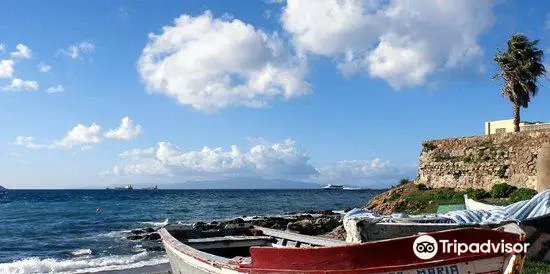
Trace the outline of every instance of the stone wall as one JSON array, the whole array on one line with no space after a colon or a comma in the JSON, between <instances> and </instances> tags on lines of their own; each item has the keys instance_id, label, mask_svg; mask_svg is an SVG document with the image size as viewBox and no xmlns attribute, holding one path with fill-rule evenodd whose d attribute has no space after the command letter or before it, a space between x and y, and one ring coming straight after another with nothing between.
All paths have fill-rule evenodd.
<instances>
[{"instance_id":1,"label":"stone wall","mask_svg":"<svg viewBox=\"0 0 550 274\"><path fill-rule=\"evenodd\" d=\"M421 183L430 187L475 188L483 188L488 190L496 183L508 183L516 186L537 189L537 158L544 144L550 142L550 131L526 131L526 132L512 133L426 141L422 143L422 152L420 156L419 171L416 183Z\"/></svg>"}]
</instances>

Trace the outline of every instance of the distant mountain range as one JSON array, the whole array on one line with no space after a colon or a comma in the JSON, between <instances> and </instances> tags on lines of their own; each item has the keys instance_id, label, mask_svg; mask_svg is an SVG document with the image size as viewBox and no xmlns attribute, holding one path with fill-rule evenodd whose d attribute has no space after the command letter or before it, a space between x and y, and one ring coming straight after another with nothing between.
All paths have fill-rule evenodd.
<instances>
[{"instance_id":1,"label":"distant mountain range","mask_svg":"<svg viewBox=\"0 0 550 274\"><path fill-rule=\"evenodd\" d=\"M235 178L237 179L232 179L216 181L190 181L178 183L172 183L158 184L160 189L319 189L323 187L322 185L314 183L277 179L271 180L257 178Z\"/></svg>"},{"instance_id":2,"label":"distant mountain range","mask_svg":"<svg viewBox=\"0 0 550 274\"><path fill-rule=\"evenodd\" d=\"M0 185L0 190L5 190L8 189L4 187Z\"/></svg>"}]
</instances>

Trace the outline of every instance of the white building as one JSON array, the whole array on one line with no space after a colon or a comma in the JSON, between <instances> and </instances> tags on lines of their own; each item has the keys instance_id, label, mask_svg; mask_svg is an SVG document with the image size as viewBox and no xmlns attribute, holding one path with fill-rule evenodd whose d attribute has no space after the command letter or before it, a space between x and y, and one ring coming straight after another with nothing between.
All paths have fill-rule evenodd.
<instances>
[{"instance_id":1,"label":"white building","mask_svg":"<svg viewBox=\"0 0 550 274\"><path fill-rule=\"evenodd\" d=\"M506 120L501 120L491 121L485 122L485 135L514 132L514 126L513 119ZM536 122L520 122L520 131L539 130L550 130L550 123Z\"/></svg>"}]
</instances>

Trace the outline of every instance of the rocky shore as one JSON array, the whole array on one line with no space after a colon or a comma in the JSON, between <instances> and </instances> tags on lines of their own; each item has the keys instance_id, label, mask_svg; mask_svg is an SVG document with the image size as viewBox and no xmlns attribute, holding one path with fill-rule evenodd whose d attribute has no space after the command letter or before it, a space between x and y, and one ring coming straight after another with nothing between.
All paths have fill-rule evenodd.
<instances>
[{"instance_id":1,"label":"rocky shore","mask_svg":"<svg viewBox=\"0 0 550 274\"><path fill-rule=\"evenodd\" d=\"M200 221L190 224L194 227L204 229L220 229L235 224L247 223L251 225L283 230L287 230L301 234L325 237L342 240L345 240L345 231L342 224L344 212L336 212L329 210L323 210L321 211L308 211L300 213L290 213L278 216L258 216L248 217L244 216L231 219L206 221ZM149 251L161 251L163 249L158 232L163 226L156 227L147 227L137 228L123 234L126 239L139 244Z\"/></svg>"}]
</instances>

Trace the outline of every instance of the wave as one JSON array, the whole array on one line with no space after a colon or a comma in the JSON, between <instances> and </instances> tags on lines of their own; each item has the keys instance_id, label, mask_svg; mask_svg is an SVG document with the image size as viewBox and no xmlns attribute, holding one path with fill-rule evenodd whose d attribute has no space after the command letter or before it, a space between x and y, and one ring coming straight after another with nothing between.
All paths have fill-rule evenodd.
<instances>
[{"instance_id":1,"label":"wave","mask_svg":"<svg viewBox=\"0 0 550 274\"><path fill-rule=\"evenodd\" d=\"M18 274L51 273L67 274L70 273L90 273L103 271L122 270L130 269L163 264L169 262L165 256L154 255L148 252L144 252L134 255L114 255L89 259L73 259L69 260L41 259L35 257L19 260L9 263L0 264L0 274Z\"/></svg>"},{"instance_id":2,"label":"wave","mask_svg":"<svg viewBox=\"0 0 550 274\"><path fill-rule=\"evenodd\" d=\"M167 226L166 225L171 223L172 222L168 219L166 219L162 222L141 222L141 224L147 225L155 227Z\"/></svg>"},{"instance_id":3,"label":"wave","mask_svg":"<svg viewBox=\"0 0 550 274\"><path fill-rule=\"evenodd\" d=\"M343 190L362 190L362 188L352 187L344 187Z\"/></svg>"},{"instance_id":4,"label":"wave","mask_svg":"<svg viewBox=\"0 0 550 274\"><path fill-rule=\"evenodd\" d=\"M92 254L92 250L90 249L76 249L78 250L74 250L70 252L71 255L76 256L90 255Z\"/></svg>"}]
</instances>

